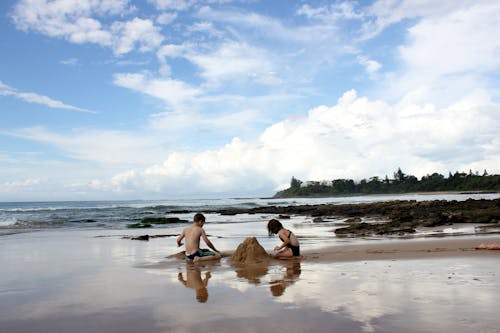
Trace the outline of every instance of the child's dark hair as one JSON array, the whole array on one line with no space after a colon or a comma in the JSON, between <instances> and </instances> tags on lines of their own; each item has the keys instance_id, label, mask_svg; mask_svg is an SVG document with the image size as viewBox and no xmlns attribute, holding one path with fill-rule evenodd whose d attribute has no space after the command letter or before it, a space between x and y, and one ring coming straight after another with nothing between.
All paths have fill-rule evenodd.
<instances>
[{"instance_id":1,"label":"child's dark hair","mask_svg":"<svg viewBox=\"0 0 500 333\"><path fill-rule=\"evenodd\" d=\"M199 213L198 213L194 215L193 221L196 222L200 221L205 222L205 216L203 214Z\"/></svg>"},{"instance_id":2,"label":"child's dark hair","mask_svg":"<svg viewBox=\"0 0 500 333\"><path fill-rule=\"evenodd\" d=\"M282 229L283 229L283 225L279 221L275 219L272 219L269 221L267 226L269 235L276 234Z\"/></svg>"}]
</instances>

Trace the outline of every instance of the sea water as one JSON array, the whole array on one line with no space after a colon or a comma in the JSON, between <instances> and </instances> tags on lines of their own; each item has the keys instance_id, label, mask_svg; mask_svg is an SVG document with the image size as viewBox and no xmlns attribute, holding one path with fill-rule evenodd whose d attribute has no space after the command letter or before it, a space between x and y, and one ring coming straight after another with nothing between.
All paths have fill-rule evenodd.
<instances>
[{"instance_id":1,"label":"sea water","mask_svg":"<svg viewBox=\"0 0 500 333\"><path fill-rule=\"evenodd\" d=\"M476 194L412 194L359 196L320 198L289 198L285 199L263 198L188 199L178 200L95 201L22 202L0 202L0 236L10 235L14 233L45 230L89 229L98 230L125 230L134 233L127 227L131 224L141 222L144 217L177 217L190 223L195 213L230 208L238 208L245 209L270 205L281 206L324 204L351 204L398 200L414 200L418 201L431 200L495 199L500 197L500 193L478 193ZM214 213L206 214L208 231L218 237L235 238L240 239L245 237L266 235L266 224L269 218L276 218L277 216L266 214L242 214L227 216ZM332 219L316 224L310 216L293 216L288 220L281 220L286 227L294 229L299 236L305 238L320 238L325 236L325 231L335 229L344 219ZM142 233L161 232L176 233L187 224L175 223L163 225L155 225L154 228L141 230ZM317 243L318 239L314 239L312 243Z\"/></svg>"}]
</instances>

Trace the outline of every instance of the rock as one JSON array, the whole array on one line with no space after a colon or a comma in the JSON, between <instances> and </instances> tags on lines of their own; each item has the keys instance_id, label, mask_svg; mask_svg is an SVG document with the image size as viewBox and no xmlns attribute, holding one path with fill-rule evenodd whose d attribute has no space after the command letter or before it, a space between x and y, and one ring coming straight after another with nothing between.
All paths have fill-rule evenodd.
<instances>
[{"instance_id":1,"label":"rock","mask_svg":"<svg viewBox=\"0 0 500 333\"><path fill-rule=\"evenodd\" d=\"M244 240L237 248L230 258L231 263L236 265L241 264L266 263L270 260L270 256L266 251L259 243L255 237L249 237Z\"/></svg>"},{"instance_id":2,"label":"rock","mask_svg":"<svg viewBox=\"0 0 500 333\"><path fill-rule=\"evenodd\" d=\"M131 238L131 240L135 240L148 241L150 237L148 236L150 235L142 235L140 236Z\"/></svg>"},{"instance_id":3,"label":"rock","mask_svg":"<svg viewBox=\"0 0 500 333\"><path fill-rule=\"evenodd\" d=\"M360 224L362 218L372 218L383 221L389 220L391 224L383 223L365 224L357 229L338 229L337 235L357 235L361 236L378 234L399 233L412 233L418 227L423 227L447 225L457 223L469 223L496 224L500 222L500 198L489 200L482 199L478 200L470 199L463 201L436 200L432 201L398 200L391 201L354 204L331 204L284 206L265 206L246 209L216 210L210 213L219 213L223 215L249 214L300 215L315 218L324 218L328 216L345 217L352 226Z\"/></svg>"},{"instance_id":4,"label":"rock","mask_svg":"<svg viewBox=\"0 0 500 333\"><path fill-rule=\"evenodd\" d=\"M281 214L277 217L280 219L289 219L292 218L288 215L285 215Z\"/></svg>"},{"instance_id":5,"label":"rock","mask_svg":"<svg viewBox=\"0 0 500 333\"><path fill-rule=\"evenodd\" d=\"M323 222L323 218L321 217L315 217L313 220L313 222L318 223Z\"/></svg>"},{"instance_id":6,"label":"rock","mask_svg":"<svg viewBox=\"0 0 500 333\"><path fill-rule=\"evenodd\" d=\"M145 217L141 220L143 224L159 224L178 223L183 223L188 222L190 221L179 219L181 218L175 217Z\"/></svg>"}]
</instances>

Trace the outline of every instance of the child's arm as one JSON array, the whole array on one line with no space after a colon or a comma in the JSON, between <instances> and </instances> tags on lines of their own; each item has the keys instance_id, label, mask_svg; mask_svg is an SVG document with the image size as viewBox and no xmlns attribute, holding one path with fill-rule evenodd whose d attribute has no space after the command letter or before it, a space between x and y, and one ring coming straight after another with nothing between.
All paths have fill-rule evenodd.
<instances>
[{"instance_id":1,"label":"child's arm","mask_svg":"<svg viewBox=\"0 0 500 333\"><path fill-rule=\"evenodd\" d=\"M186 286L187 286L187 282L186 279L185 281L181 272L179 272L178 275L178 281L179 281L185 285Z\"/></svg>"},{"instance_id":2,"label":"child's arm","mask_svg":"<svg viewBox=\"0 0 500 333\"><path fill-rule=\"evenodd\" d=\"M202 280L204 281L202 281L205 287L208 285L208 281L211 277L211 273L210 272L206 272L205 275L205 279Z\"/></svg>"},{"instance_id":3,"label":"child's arm","mask_svg":"<svg viewBox=\"0 0 500 333\"><path fill-rule=\"evenodd\" d=\"M182 240L185 236L185 234L184 229L177 239L177 243L178 247L182 246L183 245Z\"/></svg>"},{"instance_id":4,"label":"child's arm","mask_svg":"<svg viewBox=\"0 0 500 333\"><path fill-rule=\"evenodd\" d=\"M286 234L286 230L285 229L281 229L278 233L279 237L280 236L282 240L283 238L283 242L282 244L275 247L274 250L278 251L286 247L290 242L290 241Z\"/></svg>"},{"instance_id":5,"label":"child's arm","mask_svg":"<svg viewBox=\"0 0 500 333\"><path fill-rule=\"evenodd\" d=\"M210 247L213 250L218 253L219 252L208 238L206 234L204 229L202 229L202 237L205 242L209 248Z\"/></svg>"}]
</instances>

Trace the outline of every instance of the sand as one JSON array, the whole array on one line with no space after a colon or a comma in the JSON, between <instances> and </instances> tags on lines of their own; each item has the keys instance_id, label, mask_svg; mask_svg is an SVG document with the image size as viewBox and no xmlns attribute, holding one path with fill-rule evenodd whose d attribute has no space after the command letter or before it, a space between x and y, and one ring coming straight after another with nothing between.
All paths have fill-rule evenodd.
<instances>
[{"instance_id":1,"label":"sand","mask_svg":"<svg viewBox=\"0 0 500 333\"><path fill-rule=\"evenodd\" d=\"M0 267L0 332L83 332L87 333L130 332L288 332L444 332L499 332L500 322L497 311L500 306L499 260L500 250L476 250L481 244L500 244L500 236L477 236L394 240L346 241L340 245L311 250L304 241L302 260L266 260L257 240L247 239L239 250L227 251L221 260L197 264L189 263L181 256L164 257L179 250L173 238L153 238L146 242L125 239L109 230L109 237L95 237L106 232L86 231L50 231L12 235L0 238ZM164 250L169 241L172 245L169 251Z\"/></svg>"},{"instance_id":2,"label":"sand","mask_svg":"<svg viewBox=\"0 0 500 333\"><path fill-rule=\"evenodd\" d=\"M266 251L260 244L255 237L248 237L240 244L231 256L230 261L231 263L236 265L251 264L268 263L270 259L269 255Z\"/></svg>"},{"instance_id":3,"label":"sand","mask_svg":"<svg viewBox=\"0 0 500 333\"><path fill-rule=\"evenodd\" d=\"M355 244L341 245L329 247L316 251L304 251L305 260L320 262L357 261L372 260L393 260L416 259L428 259L444 257L450 257L491 256L500 258L500 251L482 249L480 245L491 245L500 244L500 236L485 236L434 238L395 240L373 241L363 244Z\"/></svg>"}]
</instances>

